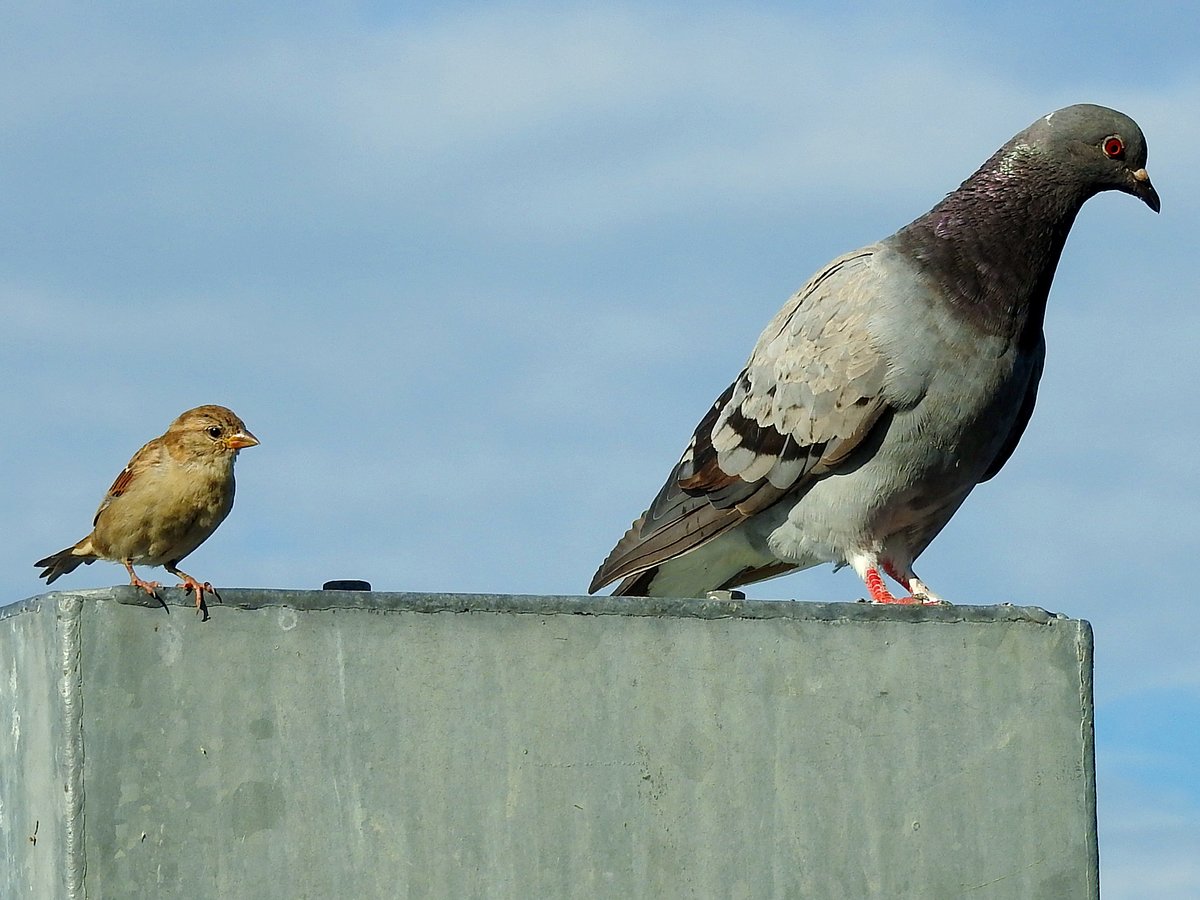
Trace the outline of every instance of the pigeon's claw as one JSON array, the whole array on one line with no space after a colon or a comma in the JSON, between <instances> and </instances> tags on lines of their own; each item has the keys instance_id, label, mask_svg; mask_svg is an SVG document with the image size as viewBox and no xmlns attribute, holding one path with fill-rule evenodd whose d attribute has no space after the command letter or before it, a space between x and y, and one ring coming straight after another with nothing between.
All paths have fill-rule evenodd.
<instances>
[{"instance_id":1,"label":"pigeon's claw","mask_svg":"<svg viewBox=\"0 0 1200 900\"><path fill-rule=\"evenodd\" d=\"M888 590L879 571L874 567L869 567L863 577L869 593L871 603L880 604L910 605L923 602L914 596L904 597L896 597Z\"/></svg>"},{"instance_id":2,"label":"pigeon's claw","mask_svg":"<svg viewBox=\"0 0 1200 900\"><path fill-rule=\"evenodd\" d=\"M863 553L853 555L848 561L860 575L866 586L869 594L869 602L877 604L900 605L949 605L946 601L930 590L912 571L909 565L899 564L890 559L879 560L872 554ZM911 591L909 596L896 597L887 589L881 570Z\"/></svg>"},{"instance_id":3,"label":"pigeon's claw","mask_svg":"<svg viewBox=\"0 0 1200 900\"><path fill-rule=\"evenodd\" d=\"M915 575L910 566L900 566L889 560L883 562L883 567L887 574L899 583L908 587L912 598L905 602L919 603L925 605L951 605L950 603L935 593L920 579Z\"/></svg>"},{"instance_id":4,"label":"pigeon's claw","mask_svg":"<svg viewBox=\"0 0 1200 900\"><path fill-rule=\"evenodd\" d=\"M950 602L936 594L929 589L918 579L914 577L910 582L910 588L913 598L924 605L941 606L951 606Z\"/></svg>"}]
</instances>

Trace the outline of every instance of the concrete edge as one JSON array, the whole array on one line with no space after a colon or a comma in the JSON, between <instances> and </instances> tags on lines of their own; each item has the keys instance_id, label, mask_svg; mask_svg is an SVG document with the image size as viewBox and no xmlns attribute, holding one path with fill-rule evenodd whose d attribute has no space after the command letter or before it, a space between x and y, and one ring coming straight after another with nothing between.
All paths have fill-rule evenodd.
<instances>
[{"instance_id":1,"label":"concrete edge","mask_svg":"<svg viewBox=\"0 0 1200 900\"><path fill-rule=\"evenodd\" d=\"M45 602L52 601L51 593L47 593L16 601L0 607L0 620L28 612L37 612Z\"/></svg>"},{"instance_id":2,"label":"concrete edge","mask_svg":"<svg viewBox=\"0 0 1200 900\"><path fill-rule=\"evenodd\" d=\"M542 616L559 615L621 615L708 620L749 619L785 619L833 624L882 622L906 624L1014 623L1071 628L1061 637L1074 645L1079 665L1078 682L1080 745L1077 759L1086 792L1083 803L1085 833L1087 894L1100 898L1099 848L1097 839L1096 768L1093 693L1094 634L1091 625L1034 607L1000 606L892 607L855 603L824 603L770 600L665 599L477 594L449 594L231 589L221 591L225 604L212 603L212 626L221 627L221 609L318 611L361 610L374 614L467 612ZM56 761L62 772L63 840L57 858L63 866L62 884L68 898L86 897L83 704L86 700L81 681L81 623L94 602L145 607L147 625L168 614L156 601L127 584L109 588L48 592L0 608L0 619L32 611L53 623L59 697L62 706L56 715L65 739ZM190 594L171 588L162 592L171 615L187 617L189 627L195 614Z\"/></svg>"},{"instance_id":3,"label":"concrete edge","mask_svg":"<svg viewBox=\"0 0 1200 900\"><path fill-rule=\"evenodd\" d=\"M951 624L957 623L1024 622L1044 625L1077 620L1033 606L998 605L908 606L875 605L863 602L820 602L785 600L735 600L518 595L465 593L373 592L232 588L220 590L221 602L209 599L209 610L217 619L222 606L246 609L285 607L301 610L363 609L380 613L399 612L435 613L444 612L484 612L539 615L615 615L710 619L739 618L858 622L884 621ZM47 602L58 603L68 597L82 601L109 599L124 604L162 610L162 605L144 592L127 584L106 588L44 593L0 608L0 619ZM194 610L192 595L173 587L159 590L169 609Z\"/></svg>"},{"instance_id":4,"label":"concrete edge","mask_svg":"<svg viewBox=\"0 0 1200 900\"><path fill-rule=\"evenodd\" d=\"M1089 820L1086 838L1089 860L1089 889L1094 900L1100 900L1100 861L1098 839L1098 793L1095 738L1094 673L1094 634L1090 623L1085 620L1078 620L1077 651L1080 668L1080 688L1082 755L1081 764L1086 786L1086 814Z\"/></svg>"},{"instance_id":5,"label":"concrete edge","mask_svg":"<svg viewBox=\"0 0 1200 900\"><path fill-rule=\"evenodd\" d=\"M64 878L68 898L85 898L85 844L84 801L83 691L81 661L81 626L84 604L79 595L55 594L57 621L61 708L64 742L62 753L64 799Z\"/></svg>"}]
</instances>

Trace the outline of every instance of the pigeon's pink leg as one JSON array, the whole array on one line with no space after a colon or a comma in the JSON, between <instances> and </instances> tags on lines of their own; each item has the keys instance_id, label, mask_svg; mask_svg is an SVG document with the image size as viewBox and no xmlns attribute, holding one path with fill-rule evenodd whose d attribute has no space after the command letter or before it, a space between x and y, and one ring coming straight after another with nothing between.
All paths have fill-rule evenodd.
<instances>
[{"instance_id":1,"label":"pigeon's pink leg","mask_svg":"<svg viewBox=\"0 0 1200 900\"><path fill-rule=\"evenodd\" d=\"M924 605L950 605L949 603L934 593L915 575L910 566L897 566L890 560L884 560L882 564L884 569L891 578L908 588L912 596L902 602L920 603Z\"/></svg>"},{"instance_id":2,"label":"pigeon's pink leg","mask_svg":"<svg viewBox=\"0 0 1200 900\"><path fill-rule=\"evenodd\" d=\"M921 595L902 597L896 597L888 591L880 572L881 568L902 584L907 583L896 576L897 567L888 559L881 560L875 552L864 551L848 555L847 561L859 575L867 587L871 603L882 604L911 605L926 602Z\"/></svg>"},{"instance_id":3,"label":"pigeon's pink leg","mask_svg":"<svg viewBox=\"0 0 1200 900\"><path fill-rule=\"evenodd\" d=\"M886 587L882 577L877 569L873 567L867 569L864 575L864 580L871 597L871 602L879 604L890 604L909 605L922 602L914 597L898 598L891 594Z\"/></svg>"}]
</instances>

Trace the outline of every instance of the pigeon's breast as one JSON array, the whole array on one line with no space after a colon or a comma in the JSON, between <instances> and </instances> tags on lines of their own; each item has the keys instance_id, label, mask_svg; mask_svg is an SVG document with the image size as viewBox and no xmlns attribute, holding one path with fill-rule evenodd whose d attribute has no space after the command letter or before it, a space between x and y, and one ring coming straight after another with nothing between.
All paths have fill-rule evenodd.
<instances>
[{"instance_id":1,"label":"pigeon's breast","mask_svg":"<svg viewBox=\"0 0 1200 900\"><path fill-rule=\"evenodd\" d=\"M877 305L872 321L872 333L889 366L885 392L890 410L866 442L844 464L811 485L783 517L777 519L768 541L784 558L817 557L839 561L857 548L893 545L898 540L918 555L950 518L999 454L1017 421L1025 394L1037 368L1035 357L1021 351L1016 341L978 332L914 293Z\"/></svg>"}]
</instances>

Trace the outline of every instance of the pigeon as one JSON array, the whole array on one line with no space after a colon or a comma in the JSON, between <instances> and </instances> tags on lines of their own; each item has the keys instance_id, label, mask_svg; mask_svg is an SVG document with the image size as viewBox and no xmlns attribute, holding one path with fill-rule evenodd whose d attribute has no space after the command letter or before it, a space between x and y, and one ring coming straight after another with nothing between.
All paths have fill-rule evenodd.
<instances>
[{"instance_id":1,"label":"pigeon","mask_svg":"<svg viewBox=\"0 0 1200 900\"><path fill-rule=\"evenodd\" d=\"M1147 149L1140 127L1126 114L1083 103L1049 113L1016 135L932 210L883 240L835 259L794 294L761 334L746 365L703 417L662 489L599 567L588 593L619 579L614 596L701 597L827 562L854 568L875 603L945 603L915 573L912 565L977 485L994 477L1012 454L1032 414L1045 354L1043 319L1050 286L1070 228L1084 201L1104 190L1131 193L1157 213L1161 203L1145 169ZM889 591L885 574L908 591L898 598Z\"/></svg>"},{"instance_id":2,"label":"pigeon","mask_svg":"<svg viewBox=\"0 0 1200 900\"><path fill-rule=\"evenodd\" d=\"M207 404L181 413L163 434L141 447L109 488L95 516L92 532L74 545L34 563L49 584L81 565L102 559L121 563L130 575L131 583L158 599L158 583L144 581L134 572L133 563L163 567L183 581L180 587L195 594L196 609L208 618L202 597L206 591L220 599L210 583L202 583L178 569L178 563L211 535L232 510L235 488L233 467L239 450L260 444L241 419L225 407Z\"/></svg>"}]
</instances>

